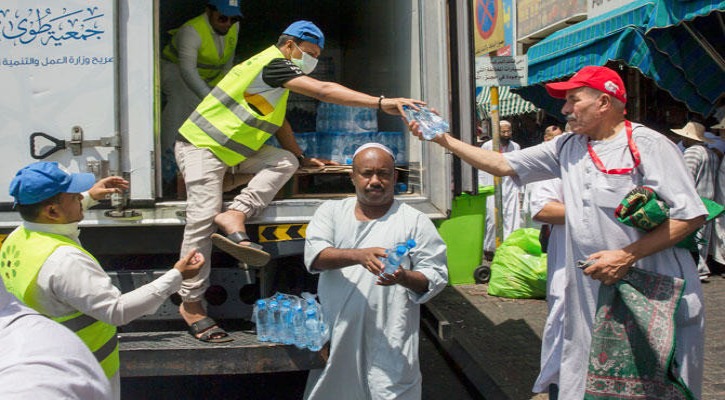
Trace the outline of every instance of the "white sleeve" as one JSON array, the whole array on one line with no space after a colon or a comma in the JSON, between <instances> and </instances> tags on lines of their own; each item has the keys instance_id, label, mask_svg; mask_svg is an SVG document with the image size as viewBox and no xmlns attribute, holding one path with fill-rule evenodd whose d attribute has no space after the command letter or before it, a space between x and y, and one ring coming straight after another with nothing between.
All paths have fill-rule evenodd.
<instances>
[{"instance_id":1,"label":"white sleeve","mask_svg":"<svg viewBox=\"0 0 725 400\"><path fill-rule=\"evenodd\" d=\"M428 291L420 294L408 289L408 296L410 300L418 304L425 303L439 293L446 287L448 280L448 275L446 245L435 227L428 217L423 214L418 214L416 221L416 230L415 234L416 246L410 251L411 265L411 269L421 273L428 279Z\"/></svg>"},{"instance_id":2,"label":"white sleeve","mask_svg":"<svg viewBox=\"0 0 725 400\"><path fill-rule=\"evenodd\" d=\"M532 217L534 217L543 209L545 205L551 202L555 202L564 203L562 183L559 178L549 180L536 182L532 184L530 202L530 209Z\"/></svg>"},{"instance_id":3,"label":"white sleeve","mask_svg":"<svg viewBox=\"0 0 725 400\"><path fill-rule=\"evenodd\" d=\"M310 221L306 230L306 235L304 253L304 261L308 271L314 274L323 272L312 268L312 265L321 251L327 248L334 247L335 216L340 214L338 207L335 213L335 205L341 203L340 201L327 201L318 207Z\"/></svg>"},{"instance_id":4,"label":"white sleeve","mask_svg":"<svg viewBox=\"0 0 725 400\"><path fill-rule=\"evenodd\" d=\"M559 150L559 143L571 134L560 135L553 140L521 150L503 153L503 155L514 170L516 174L512 178L517 185L522 185L533 182L560 177Z\"/></svg>"},{"instance_id":5,"label":"white sleeve","mask_svg":"<svg viewBox=\"0 0 725 400\"><path fill-rule=\"evenodd\" d=\"M188 87L201 99L202 99L209 93L211 89L205 81L200 76L197 70L197 60L199 48L201 47L201 38L193 27L187 25L180 28L174 38L175 44L179 57L179 66L181 77Z\"/></svg>"},{"instance_id":6,"label":"white sleeve","mask_svg":"<svg viewBox=\"0 0 725 400\"><path fill-rule=\"evenodd\" d=\"M50 291L58 300L83 313L115 326L124 325L142 316L154 313L169 296L180 289L182 278L181 273L173 268L155 280L130 292L123 294L113 285L110 277L99 264L86 254L72 246L61 246L45 261L38 278L38 285L47 284Z\"/></svg>"}]
</instances>

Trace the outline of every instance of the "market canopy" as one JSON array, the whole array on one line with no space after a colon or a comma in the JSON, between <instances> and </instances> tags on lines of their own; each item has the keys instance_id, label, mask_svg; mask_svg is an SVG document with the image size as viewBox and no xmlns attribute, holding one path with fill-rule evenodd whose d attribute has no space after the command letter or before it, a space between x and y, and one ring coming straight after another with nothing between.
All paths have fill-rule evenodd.
<instances>
[{"instance_id":1,"label":"market canopy","mask_svg":"<svg viewBox=\"0 0 725 400\"><path fill-rule=\"evenodd\" d=\"M521 96L553 114L558 115L561 103L552 101L541 84L565 78L587 65L604 65L610 61L621 61L640 71L694 112L709 116L714 110L718 99L724 91L725 73L723 29L722 20L725 9L725 0L638 0L619 8L554 33L528 50L528 86L516 90Z\"/></svg>"},{"instance_id":2,"label":"market canopy","mask_svg":"<svg viewBox=\"0 0 725 400\"><path fill-rule=\"evenodd\" d=\"M504 117L538 111L538 107L514 93L510 91L510 87L506 86L499 86L499 110L500 116ZM490 114L490 87L476 87L476 105L486 113L478 117L481 119L487 119L486 116Z\"/></svg>"}]
</instances>

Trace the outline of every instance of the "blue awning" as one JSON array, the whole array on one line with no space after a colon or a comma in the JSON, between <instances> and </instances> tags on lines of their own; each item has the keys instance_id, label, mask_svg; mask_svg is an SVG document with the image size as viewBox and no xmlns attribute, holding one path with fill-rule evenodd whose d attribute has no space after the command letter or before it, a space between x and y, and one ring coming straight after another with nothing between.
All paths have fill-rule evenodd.
<instances>
[{"instance_id":1,"label":"blue awning","mask_svg":"<svg viewBox=\"0 0 725 400\"><path fill-rule=\"evenodd\" d=\"M558 114L561 102L552 102L543 87L543 83L563 79L587 65L604 65L610 61L620 61L640 71L678 100L683 102L692 111L708 116L713 112L718 98L724 92L725 68L722 64L722 45L724 34L718 18L725 10L725 0L638 0L617 9L556 32L529 49L528 86L515 90L523 97L551 113ZM703 47L702 42L715 43L715 48ZM698 31L699 26L709 31L704 34ZM703 20L712 17L712 22Z\"/></svg>"}]
</instances>

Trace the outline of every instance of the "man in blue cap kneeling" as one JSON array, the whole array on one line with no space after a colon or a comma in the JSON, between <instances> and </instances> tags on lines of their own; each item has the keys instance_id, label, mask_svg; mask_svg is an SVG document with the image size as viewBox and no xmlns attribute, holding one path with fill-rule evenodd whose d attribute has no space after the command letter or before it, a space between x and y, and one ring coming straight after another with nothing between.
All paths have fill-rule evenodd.
<instances>
[{"instance_id":1,"label":"man in blue cap kneeling","mask_svg":"<svg viewBox=\"0 0 725 400\"><path fill-rule=\"evenodd\" d=\"M218 247L248 265L264 266L271 256L250 239L245 230L246 220L260 213L300 166L322 166L331 162L305 156L294 138L292 128L285 118L288 96L290 91L326 102L350 106L375 108L392 115L403 115L402 105L415 106L419 101L403 98L388 98L360 93L333 82L323 82L308 76L314 69L325 44L325 35L313 22L303 20L292 23L272 46L235 66L204 99L180 128L175 149L176 160L185 181L187 193L186 223L181 253L196 247L209 260L213 240ZM215 323L206 314L202 301L208 282L210 268L206 265L194 279L184 281L180 292L183 302L180 308L181 315L192 328L196 322L216 328ZM237 172L255 175L235 198L228 210L222 212L223 175L233 165ZM274 134L283 149L263 144ZM190 329L191 333L200 338L198 330ZM224 235L214 234L218 227Z\"/></svg>"},{"instance_id":2,"label":"man in blue cap kneeling","mask_svg":"<svg viewBox=\"0 0 725 400\"><path fill-rule=\"evenodd\" d=\"M154 313L169 296L179 289L182 279L188 279L196 275L205 259L194 249L175 264L173 268L151 283L124 294L112 284L111 279L98 262L80 243L78 223L83 219L84 209L94 205L106 196L127 189L129 183L121 177L107 177L95 182L94 174L82 173L70 174L62 170L56 162L36 162L18 171L8 190L15 200L15 206L24 222L7 237L0 249L0 274L8 291L28 306L75 332L89 348L110 380L114 398L120 398L119 358L116 326L124 325L139 317Z\"/></svg>"}]
</instances>

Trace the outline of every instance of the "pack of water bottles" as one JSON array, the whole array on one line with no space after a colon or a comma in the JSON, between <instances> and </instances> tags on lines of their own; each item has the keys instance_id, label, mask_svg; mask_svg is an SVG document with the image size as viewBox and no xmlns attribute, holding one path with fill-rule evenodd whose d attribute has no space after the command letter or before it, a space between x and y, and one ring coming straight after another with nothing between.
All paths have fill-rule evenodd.
<instances>
[{"instance_id":1,"label":"pack of water bottles","mask_svg":"<svg viewBox=\"0 0 725 400\"><path fill-rule=\"evenodd\" d=\"M317 140L318 136L317 132L300 132L294 134L296 140L298 145L303 153L307 157L319 157L318 146ZM265 144L280 148L282 147L279 142L275 136L271 136Z\"/></svg>"},{"instance_id":2,"label":"pack of water bottles","mask_svg":"<svg viewBox=\"0 0 725 400\"><path fill-rule=\"evenodd\" d=\"M320 304L316 301L315 296L309 293L303 293L301 297L289 294L278 293L266 299L260 299L255 303L253 311L253 319L256 325L258 341L279 343L289 345L294 345L298 348L319 351L329 339L330 335L329 327L324 317Z\"/></svg>"},{"instance_id":3,"label":"pack of water bottles","mask_svg":"<svg viewBox=\"0 0 725 400\"><path fill-rule=\"evenodd\" d=\"M448 132L450 129L449 123L440 116L434 113L424 106L418 106L419 110L414 110L407 106L403 106L406 117L409 121L415 120L419 123L421 132L424 139L430 140L441 134Z\"/></svg>"},{"instance_id":4,"label":"pack of water bottles","mask_svg":"<svg viewBox=\"0 0 725 400\"><path fill-rule=\"evenodd\" d=\"M356 133L373 132L378 131L377 110L373 108L358 107L354 107L322 102L320 102L317 108L316 123L316 131L324 133L335 132Z\"/></svg>"}]
</instances>

